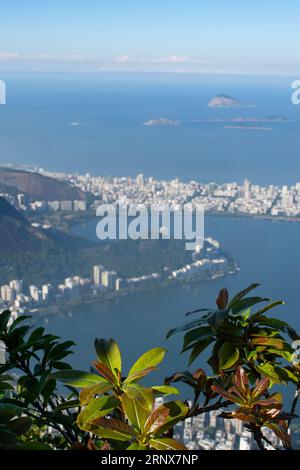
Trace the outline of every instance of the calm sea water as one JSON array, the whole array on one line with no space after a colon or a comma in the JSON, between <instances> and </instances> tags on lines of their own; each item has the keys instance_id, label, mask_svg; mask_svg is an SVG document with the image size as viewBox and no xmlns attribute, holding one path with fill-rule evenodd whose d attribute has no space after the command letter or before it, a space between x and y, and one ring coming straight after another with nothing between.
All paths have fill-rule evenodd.
<instances>
[{"instance_id":1,"label":"calm sea water","mask_svg":"<svg viewBox=\"0 0 300 470\"><path fill-rule=\"evenodd\" d=\"M66 338L74 338L78 345L72 361L76 367L86 369L94 358L93 342L95 337L113 337L119 342L124 354L124 364L126 369L145 349L161 345L168 349L167 357L156 376L159 381L167 374L186 367L187 357L179 354L183 336L178 336L165 341L165 335L169 328L185 322L184 313L197 308L214 306L216 295L221 288L226 286L232 295L254 281L263 284L256 292L273 300L283 299L287 304L274 311L274 315L290 322L300 331L299 293L300 261L299 241L300 237L300 224L296 223L275 222L243 218L206 217L206 235L210 235L220 240L223 248L237 260L241 268L240 273L209 282L195 283L188 286L178 286L139 294L76 308L67 314L62 314L48 318L48 328ZM95 237L95 222L91 222L79 232L91 238ZM195 365L206 366L203 359Z\"/></svg>"},{"instance_id":2,"label":"calm sea water","mask_svg":"<svg viewBox=\"0 0 300 470\"><path fill-rule=\"evenodd\" d=\"M0 106L0 162L26 163L54 170L89 172L94 174L135 175L140 172L162 178L179 177L183 179L224 182L234 180L241 181L246 177L257 183L278 184L295 183L300 177L299 144L298 140L300 107L291 104L291 78L222 76L128 75L45 75L1 76L7 83L7 106ZM266 117L272 115L281 115L294 122L272 125L273 132L225 129L223 124L196 122L207 119L237 117ZM208 109L207 104L212 97L220 93L226 93L251 106L240 109ZM142 127L143 122L161 117L182 121L181 127ZM79 125L71 126L75 121Z\"/></svg>"},{"instance_id":3,"label":"calm sea water","mask_svg":"<svg viewBox=\"0 0 300 470\"><path fill-rule=\"evenodd\" d=\"M226 182L248 178L258 184L291 184L300 180L299 135L300 125L300 108L291 104L291 78L210 76L196 77L154 76L127 76L96 75L92 76L4 76L8 89L7 106L0 106L0 163L11 162L35 165L53 170L86 172L105 175L135 175L140 172L162 178L178 177L187 180ZM147 348L162 345L168 348L169 353L157 377L158 381L166 374L186 366L186 358L179 355L181 339L177 337L165 342L165 334L168 329L184 321L184 313L194 308L213 305L218 290L226 285L232 293L255 281L263 283L261 293L275 299L285 299L286 307L278 309L278 315L289 321L300 330L299 297L300 252L299 248L300 224L264 221L252 219L206 217L206 233L220 240L222 246L240 265L241 271L236 275L210 282L173 287L77 308L68 313L49 318L48 328L66 338L74 338L78 345L72 361L76 367L86 369L94 357L93 340L96 336L117 338L124 352L125 368ZM223 124L203 123L204 119L238 117L265 117L278 114L292 121L285 124L272 124L272 132L224 129ZM219 92L231 95L252 107L226 110L208 109L207 102ZM161 117L182 121L180 127L144 127L142 122ZM83 235L90 236L95 227L88 225Z\"/></svg>"}]
</instances>

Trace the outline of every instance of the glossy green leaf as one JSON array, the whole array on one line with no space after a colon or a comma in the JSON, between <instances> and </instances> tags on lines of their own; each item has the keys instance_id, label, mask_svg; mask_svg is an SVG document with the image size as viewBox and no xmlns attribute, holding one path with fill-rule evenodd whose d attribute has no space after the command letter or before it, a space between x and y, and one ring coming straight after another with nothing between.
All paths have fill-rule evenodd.
<instances>
[{"instance_id":1,"label":"glossy green leaf","mask_svg":"<svg viewBox=\"0 0 300 470\"><path fill-rule=\"evenodd\" d=\"M174 395L178 395L180 394L179 390L175 387L171 386L164 385L160 386L153 386L151 387L154 392L156 396L163 396Z\"/></svg>"},{"instance_id":2,"label":"glossy green leaf","mask_svg":"<svg viewBox=\"0 0 300 470\"><path fill-rule=\"evenodd\" d=\"M87 386L80 391L79 397L81 405L85 405L89 403L89 401L97 395L100 395L105 393L111 390L112 388L112 384L111 384L105 380L103 380L103 382Z\"/></svg>"},{"instance_id":3,"label":"glossy green leaf","mask_svg":"<svg viewBox=\"0 0 300 470\"><path fill-rule=\"evenodd\" d=\"M174 400L176 401L171 401L163 404L165 405L162 405L169 410L169 413L166 420L165 424L163 424L160 428L160 433L163 434L171 428L175 426L179 421L183 420L187 413L188 413L189 409L186 404L178 400Z\"/></svg>"},{"instance_id":4,"label":"glossy green leaf","mask_svg":"<svg viewBox=\"0 0 300 470\"><path fill-rule=\"evenodd\" d=\"M79 387L79 388L98 383L103 383L104 379L98 375L89 373L83 371L73 370L68 369L60 371L54 373L49 376L49 379L53 378L52 379L60 381L64 383L75 387Z\"/></svg>"},{"instance_id":5,"label":"glossy green leaf","mask_svg":"<svg viewBox=\"0 0 300 470\"><path fill-rule=\"evenodd\" d=\"M219 366L220 370L230 369L231 368L235 365L239 358L239 351L233 344L229 342L225 342L221 347L219 350L218 354L219 360Z\"/></svg>"},{"instance_id":6,"label":"glossy green leaf","mask_svg":"<svg viewBox=\"0 0 300 470\"><path fill-rule=\"evenodd\" d=\"M260 364L261 365L255 364L254 366L257 371L263 376L267 377L274 383L275 383L279 384L284 382L284 380L280 376L279 372L279 368L275 368L273 364L269 362L268 363Z\"/></svg>"},{"instance_id":7,"label":"glossy green leaf","mask_svg":"<svg viewBox=\"0 0 300 470\"><path fill-rule=\"evenodd\" d=\"M277 306L282 305L285 303L282 301L274 301L264 307L251 316L251 320L252 322L256 320L265 313L270 310L276 307Z\"/></svg>"},{"instance_id":8,"label":"glossy green leaf","mask_svg":"<svg viewBox=\"0 0 300 470\"><path fill-rule=\"evenodd\" d=\"M154 438L150 440L150 444L153 449L165 451L172 450L188 450L184 445L173 439L167 438Z\"/></svg>"},{"instance_id":9,"label":"glossy green leaf","mask_svg":"<svg viewBox=\"0 0 300 470\"><path fill-rule=\"evenodd\" d=\"M147 419L152 409L154 401L153 394L150 390L140 386L136 384L132 384L126 388L121 396L121 400L125 413L132 425L140 430L142 430Z\"/></svg>"},{"instance_id":10,"label":"glossy green leaf","mask_svg":"<svg viewBox=\"0 0 300 470\"><path fill-rule=\"evenodd\" d=\"M133 428L123 422L119 420L114 418L110 419L102 417L97 419L92 423L91 432L99 436L104 439L110 439L122 441L127 441L131 439L135 434Z\"/></svg>"},{"instance_id":11,"label":"glossy green leaf","mask_svg":"<svg viewBox=\"0 0 300 470\"><path fill-rule=\"evenodd\" d=\"M207 323L212 326L215 327L216 327L222 324L224 320L228 317L229 313L229 311L227 310L217 310L209 315L207 318Z\"/></svg>"},{"instance_id":12,"label":"glossy green leaf","mask_svg":"<svg viewBox=\"0 0 300 470\"><path fill-rule=\"evenodd\" d=\"M234 303L231 308L232 315L236 315L245 310L259 303L264 302L270 300L266 298L256 297L247 297L249 298L241 299L239 300Z\"/></svg>"},{"instance_id":13,"label":"glossy green leaf","mask_svg":"<svg viewBox=\"0 0 300 470\"><path fill-rule=\"evenodd\" d=\"M166 336L167 339L175 334L197 327L206 323L206 318L207 316L206 315L200 318L200 319L189 322L176 328L169 330ZM190 312L193 313L195 312Z\"/></svg>"},{"instance_id":14,"label":"glossy green leaf","mask_svg":"<svg viewBox=\"0 0 300 470\"><path fill-rule=\"evenodd\" d=\"M134 364L131 368L128 375L129 377L136 373L144 370L150 367L155 367L159 364L160 364L164 357L166 353L166 349L160 348L154 348L144 353Z\"/></svg>"},{"instance_id":15,"label":"glossy green leaf","mask_svg":"<svg viewBox=\"0 0 300 470\"><path fill-rule=\"evenodd\" d=\"M120 372L122 371L122 362L120 350L118 344L112 339L107 340L105 339L95 339L95 347L97 355L100 361L104 364L116 375L116 369Z\"/></svg>"},{"instance_id":16,"label":"glossy green leaf","mask_svg":"<svg viewBox=\"0 0 300 470\"><path fill-rule=\"evenodd\" d=\"M78 399L73 399L75 400L70 400L63 403L59 405L55 408L55 412L59 412L63 410L71 409L76 408L80 406L80 403Z\"/></svg>"},{"instance_id":17,"label":"glossy green leaf","mask_svg":"<svg viewBox=\"0 0 300 470\"><path fill-rule=\"evenodd\" d=\"M206 339L212 337L214 333L213 333L212 329L209 325L208 327L202 327L194 329L185 334L184 338L183 349L184 350L186 350L187 346L197 341L201 341Z\"/></svg>"},{"instance_id":18,"label":"glossy green leaf","mask_svg":"<svg viewBox=\"0 0 300 470\"><path fill-rule=\"evenodd\" d=\"M251 291L255 289L261 285L257 283L253 283L245 289L241 291L232 298L228 305L228 308L231 308L237 301L241 299Z\"/></svg>"},{"instance_id":19,"label":"glossy green leaf","mask_svg":"<svg viewBox=\"0 0 300 470\"><path fill-rule=\"evenodd\" d=\"M274 432L274 433L283 443L285 445L288 447L291 445L291 437L283 427L276 423L269 423L265 425Z\"/></svg>"},{"instance_id":20,"label":"glossy green leaf","mask_svg":"<svg viewBox=\"0 0 300 470\"><path fill-rule=\"evenodd\" d=\"M137 442L133 442L126 450L133 451L139 450L143 451L147 450L147 447L144 445L142 445Z\"/></svg>"},{"instance_id":21,"label":"glossy green leaf","mask_svg":"<svg viewBox=\"0 0 300 470\"><path fill-rule=\"evenodd\" d=\"M22 413L22 408L13 404L7 403L1 403L0 401L0 417L1 419L5 418L12 418Z\"/></svg>"},{"instance_id":22,"label":"glossy green leaf","mask_svg":"<svg viewBox=\"0 0 300 470\"><path fill-rule=\"evenodd\" d=\"M78 416L77 420L79 427L85 423L91 423L98 418L105 416L113 410L119 405L119 401L115 398L111 396L104 396L92 399L86 407L82 410Z\"/></svg>"},{"instance_id":23,"label":"glossy green leaf","mask_svg":"<svg viewBox=\"0 0 300 470\"><path fill-rule=\"evenodd\" d=\"M188 361L188 365L191 365L194 360L215 340L212 338L208 338L208 339L198 342L193 348Z\"/></svg>"},{"instance_id":24,"label":"glossy green leaf","mask_svg":"<svg viewBox=\"0 0 300 470\"><path fill-rule=\"evenodd\" d=\"M127 383L135 382L146 376L153 371L157 370L156 369L156 367L149 367L145 369L144 370L138 371L133 374L128 376L124 382L124 384L129 384Z\"/></svg>"}]
</instances>

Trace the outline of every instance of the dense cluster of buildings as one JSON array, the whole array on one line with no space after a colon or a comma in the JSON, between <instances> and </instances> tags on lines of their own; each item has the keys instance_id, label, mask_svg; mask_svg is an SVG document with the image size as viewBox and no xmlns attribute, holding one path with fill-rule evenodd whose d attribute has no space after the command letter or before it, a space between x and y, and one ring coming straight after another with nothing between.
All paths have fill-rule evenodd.
<instances>
[{"instance_id":1,"label":"dense cluster of buildings","mask_svg":"<svg viewBox=\"0 0 300 470\"><path fill-rule=\"evenodd\" d=\"M16 313L36 310L57 305L63 305L74 302L81 302L98 299L106 295L117 295L134 292L141 289L155 288L178 280L185 281L196 279L206 279L221 276L233 270L232 262L223 255L218 242L208 237L200 253L194 252L191 263L173 270L167 269L161 273L152 273L134 277L122 278L114 271L105 269L102 265L93 266L92 276L85 278L78 275L66 278L63 283L53 284L45 284L41 286L33 285L27 285L21 280L11 280L8 284L0 286L0 308L10 308Z\"/></svg>"},{"instance_id":2,"label":"dense cluster of buildings","mask_svg":"<svg viewBox=\"0 0 300 470\"><path fill-rule=\"evenodd\" d=\"M47 201L41 200L33 201L24 194L20 193L13 195L9 193L0 193L0 196L6 199L19 210L36 213L53 212L81 212L87 210L87 204L85 200L53 200Z\"/></svg>"},{"instance_id":3,"label":"dense cluster of buildings","mask_svg":"<svg viewBox=\"0 0 300 470\"><path fill-rule=\"evenodd\" d=\"M292 186L278 186L270 185L266 187L253 184L246 179L242 185L235 182L222 184L212 183L204 184L196 181L184 182L177 178L170 180L159 180L152 177L146 178L141 173L135 177L106 177L98 176L48 172L39 168L38 172L46 176L54 178L78 188L86 194L92 195L91 202L87 203L85 200L45 201L31 201L23 194L14 195L10 194L0 194L9 200L16 208L34 213L53 212L83 212L96 209L97 205L104 203L113 203L125 202L150 206L152 204L175 206L192 202L203 205L206 212L237 214L241 215L300 218L300 182Z\"/></svg>"},{"instance_id":4,"label":"dense cluster of buildings","mask_svg":"<svg viewBox=\"0 0 300 470\"><path fill-rule=\"evenodd\" d=\"M265 187L254 184L247 180L240 186L237 182L222 184L211 183L205 184L194 181L183 182L176 178L172 180L158 180L152 177L146 178L141 174L135 178L127 177L107 177L93 176L89 174L81 175L70 175L63 173L42 173L66 182L79 188L84 192L93 194L100 202L111 203L123 200L138 204L184 204L191 201L204 205L205 211L224 212L235 214L255 215L279 217L300 217L300 183L290 186L278 186L270 185Z\"/></svg>"},{"instance_id":5,"label":"dense cluster of buildings","mask_svg":"<svg viewBox=\"0 0 300 470\"><path fill-rule=\"evenodd\" d=\"M257 448L252 434L244 427L243 422L237 419L224 419L219 417L221 410L216 411L211 411L188 419L176 425L175 432L175 438L182 442L191 450L252 450ZM281 447L280 441L270 429L264 428L263 430L264 434L270 442L277 447ZM271 450L272 448L270 445L265 443L267 448Z\"/></svg>"}]
</instances>

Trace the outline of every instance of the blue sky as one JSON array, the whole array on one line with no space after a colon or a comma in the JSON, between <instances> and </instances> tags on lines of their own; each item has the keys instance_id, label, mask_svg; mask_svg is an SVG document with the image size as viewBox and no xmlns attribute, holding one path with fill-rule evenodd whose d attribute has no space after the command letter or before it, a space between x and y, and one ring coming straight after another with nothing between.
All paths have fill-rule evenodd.
<instances>
[{"instance_id":1,"label":"blue sky","mask_svg":"<svg viewBox=\"0 0 300 470\"><path fill-rule=\"evenodd\" d=\"M142 70L203 71L228 72L233 71L266 73L270 72L287 73L300 69L299 41L300 37L299 29L300 4L298 0L103 0L2 0L0 8L1 21L0 38L0 68L63 68L101 70Z\"/></svg>"}]
</instances>

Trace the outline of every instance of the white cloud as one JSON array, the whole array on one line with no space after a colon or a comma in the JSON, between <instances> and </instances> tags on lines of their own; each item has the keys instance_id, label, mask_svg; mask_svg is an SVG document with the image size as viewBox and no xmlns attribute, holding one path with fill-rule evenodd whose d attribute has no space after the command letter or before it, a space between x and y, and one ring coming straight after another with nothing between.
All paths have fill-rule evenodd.
<instances>
[{"instance_id":1,"label":"white cloud","mask_svg":"<svg viewBox=\"0 0 300 470\"><path fill-rule=\"evenodd\" d=\"M43 53L27 55L18 53L6 52L0 52L0 60L22 60L27 61L25 60L32 61L58 61L75 62L87 60L88 61L97 60L94 58L86 58L78 54L62 55L54 56L56 55L51 55L47 53Z\"/></svg>"},{"instance_id":2,"label":"white cloud","mask_svg":"<svg viewBox=\"0 0 300 470\"><path fill-rule=\"evenodd\" d=\"M21 54L9 52L0 52L0 60L2 61L11 60L15 60L19 58Z\"/></svg>"},{"instance_id":3,"label":"white cloud","mask_svg":"<svg viewBox=\"0 0 300 470\"><path fill-rule=\"evenodd\" d=\"M77 54L69 54L53 55L46 53L27 54L15 52L10 52L0 51L0 64L1 70L7 69L14 70L21 70L29 68L34 71L53 70L94 71L104 71L163 72L186 73L201 73L234 74L238 73L247 74L251 73L259 74L298 75L300 70L300 66L296 64L285 67L268 64L253 64L247 63L225 64L182 55L168 55L160 57L132 57L127 54L124 54L111 59L105 59Z\"/></svg>"},{"instance_id":4,"label":"white cloud","mask_svg":"<svg viewBox=\"0 0 300 470\"><path fill-rule=\"evenodd\" d=\"M113 62L120 63L126 63L130 62L130 58L128 54L123 54L125 55L118 56L113 59Z\"/></svg>"},{"instance_id":5,"label":"white cloud","mask_svg":"<svg viewBox=\"0 0 300 470\"><path fill-rule=\"evenodd\" d=\"M190 58L186 56L181 56L173 55L171 56L167 56L156 59L150 60L151 62L171 64L179 64L192 62Z\"/></svg>"}]
</instances>

